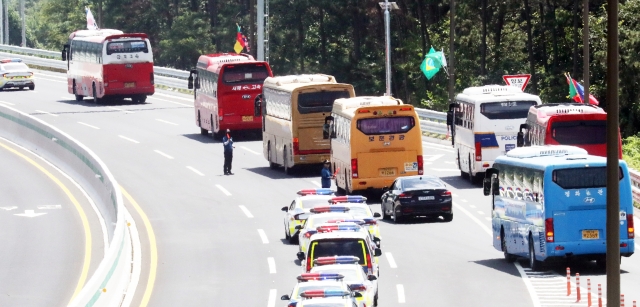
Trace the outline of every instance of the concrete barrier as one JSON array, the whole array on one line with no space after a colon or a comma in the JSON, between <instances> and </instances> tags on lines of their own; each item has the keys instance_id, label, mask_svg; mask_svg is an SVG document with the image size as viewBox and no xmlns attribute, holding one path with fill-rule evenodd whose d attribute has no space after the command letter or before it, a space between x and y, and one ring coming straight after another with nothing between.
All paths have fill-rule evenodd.
<instances>
[{"instance_id":1,"label":"concrete barrier","mask_svg":"<svg viewBox=\"0 0 640 307\"><path fill-rule=\"evenodd\" d=\"M76 181L92 198L104 220L108 238L108 247L102 260L96 270L80 292L68 306L120 306L124 299L132 277L133 254L131 238L125 219L126 208L124 206L119 186L103 162L89 149L63 132L39 119L9 107L0 106L0 136L20 145L42 157L58 167Z\"/></svg>"}]
</instances>

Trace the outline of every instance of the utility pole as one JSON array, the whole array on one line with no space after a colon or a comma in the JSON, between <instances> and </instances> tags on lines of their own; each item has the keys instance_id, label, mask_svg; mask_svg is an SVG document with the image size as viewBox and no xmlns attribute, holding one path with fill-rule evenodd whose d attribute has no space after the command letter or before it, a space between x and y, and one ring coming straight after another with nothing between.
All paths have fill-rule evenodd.
<instances>
[{"instance_id":1,"label":"utility pole","mask_svg":"<svg viewBox=\"0 0 640 307\"><path fill-rule=\"evenodd\" d=\"M5 44L4 36L3 35L4 33L3 28L4 24L3 20L5 15L4 14L4 0L0 0L0 44Z\"/></svg>"},{"instance_id":2,"label":"utility pole","mask_svg":"<svg viewBox=\"0 0 640 307\"><path fill-rule=\"evenodd\" d=\"M618 0L608 0L607 11L607 72L606 76L607 88L606 96L607 110L607 163L606 228L606 271L607 291L606 295L608 307L620 307L620 242L619 165L619 148L618 144L619 132L619 102L618 98L619 76L618 8L619 10Z\"/></svg>"},{"instance_id":3,"label":"utility pole","mask_svg":"<svg viewBox=\"0 0 640 307\"><path fill-rule=\"evenodd\" d=\"M583 0L583 73L584 95L583 103L590 103L589 94L590 79L589 66L590 59L589 48L589 0Z\"/></svg>"},{"instance_id":4,"label":"utility pole","mask_svg":"<svg viewBox=\"0 0 640 307\"><path fill-rule=\"evenodd\" d=\"M449 102L454 104L455 78L455 47L454 43L455 31L455 0L450 0L450 31L449 35L450 53L448 62L449 70L449 82L448 86L449 94Z\"/></svg>"},{"instance_id":5,"label":"utility pole","mask_svg":"<svg viewBox=\"0 0 640 307\"><path fill-rule=\"evenodd\" d=\"M257 8L256 12L257 18L256 17L257 25L257 60L264 61L264 49L265 41L264 37L265 33L264 25L265 19L265 15L264 11L265 5L264 0L257 0Z\"/></svg>"},{"instance_id":6,"label":"utility pole","mask_svg":"<svg viewBox=\"0 0 640 307\"><path fill-rule=\"evenodd\" d=\"M102 29L103 25L102 24L102 16L103 10L102 8L103 4L103 0L99 0L98 5L98 28Z\"/></svg>"},{"instance_id":7,"label":"utility pole","mask_svg":"<svg viewBox=\"0 0 640 307\"><path fill-rule=\"evenodd\" d=\"M22 38L21 43L21 47L26 47L26 31L25 4L25 0L20 0L20 12L22 24L22 30L21 34Z\"/></svg>"},{"instance_id":8,"label":"utility pole","mask_svg":"<svg viewBox=\"0 0 640 307\"><path fill-rule=\"evenodd\" d=\"M269 33L270 29L269 14L269 0L263 0L265 1L264 8L265 9L264 14L264 61L269 62L269 53L270 55L269 46Z\"/></svg>"},{"instance_id":9,"label":"utility pole","mask_svg":"<svg viewBox=\"0 0 640 307\"><path fill-rule=\"evenodd\" d=\"M391 42L390 31L390 10L398 8L396 3L385 0L385 2L380 2L379 4L384 10L385 37L385 67L386 83L386 87L385 96L392 96L391 89L391 50L390 46Z\"/></svg>"},{"instance_id":10,"label":"utility pole","mask_svg":"<svg viewBox=\"0 0 640 307\"><path fill-rule=\"evenodd\" d=\"M5 42L8 46L10 44L9 31L9 27L8 22L9 18L8 11L8 3L5 3L4 8L4 14L5 18L4 19L4 24ZM0 1L4 1L5 0L0 0Z\"/></svg>"}]
</instances>

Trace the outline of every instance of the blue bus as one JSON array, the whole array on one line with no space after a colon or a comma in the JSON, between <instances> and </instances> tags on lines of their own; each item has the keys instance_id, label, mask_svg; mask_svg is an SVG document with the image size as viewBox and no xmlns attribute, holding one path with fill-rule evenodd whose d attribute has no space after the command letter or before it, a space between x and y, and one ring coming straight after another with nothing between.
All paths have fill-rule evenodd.
<instances>
[{"instance_id":1,"label":"blue bus","mask_svg":"<svg viewBox=\"0 0 640 307\"><path fill-rule=\"evenodd\" d=\"M581 258L589 260L596 260L598 266L605 267L606 244L606 158L597 156L588 155L584 149L571 146L554 145L516 148L497 158L492 168L487 171L483 185L484 195L492 195L492 218L493 246L504 253L505 260L513 262L518 256L528 258L531 270L539 270L544 262L563 259ZM626 163L620 160L620 256L630 257L634 252L633 210L631 184Z\"/></svg>"}]
</instances>

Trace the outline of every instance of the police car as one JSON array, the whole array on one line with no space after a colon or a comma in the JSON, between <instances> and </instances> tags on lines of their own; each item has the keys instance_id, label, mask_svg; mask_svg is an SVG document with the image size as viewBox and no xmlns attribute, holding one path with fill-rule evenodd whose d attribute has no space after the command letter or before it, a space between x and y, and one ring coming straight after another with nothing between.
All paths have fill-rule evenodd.
<instances>
[{"instance_id":1,"label":"police car","mask_svg":"<svg viewBox=\"0 0 640 307\"><path fill-rule=\"evenodd\" d=\"M360 294L355 294L355 295L348 291L322 290L309 290L300 294L303 300L292 306L291 304L287 307L368 307L363 305L359 305L355 298Z\"/></svg>"},{"instance_id":2,"label":"police car","mask_svg":"<svg viewBox=\"0 0 640 307\"><path fill-rule=\"evenodd\" d=\"M280 299L288 301L287 307L293 305L301 300L300 293L311 290L321 290L344 291L351 291L343 280L343 276L339 274L323 273L303 273L297 277L298 282L292 291L290 295L283 295Z\"/></svg>"},{"instance_id":3,"label":"police car","mask_svg":"<svg viewBox=\"0 0 640 307\"><path fill-rule=\"evenodd\" d=\"M342 206L347 207L350 209L349 213L356 219L362 219L364 222L363 227L367 228L370 233L373 237L374 242L378 245L380 245L380 239L381 239L379 226L376 219L382 216L377 212L374 213L366 203L367 198L359 195L350 195L348 196L342 196L332 197L329 201L330 204L338 204Z\"/></svg>"},{"instance_id":4,"label":"police car","mask_svg":"<svg viewBox=\"0 0 640 307\"><path fill-rule=\"evenodd\" d=\"M350 209L342 206L328 206L326 205L321 207L317 207L310 209L310 214L303 224L295 227L299 230L298 240L299 246L298 259L303 260L302 256L306 252L309 241L312 235L316 233L318 225L326 223L331 220L337 220L354 219L348 212Z\"/></svg>"},{"instance_id":5,"label":"police car","mask_svg":"<svg viewBox=\"0 0 640 307\"><path fill-rule=\"evenodd\" d=\"M18 88L21 90L26 87L33 91L35 88L33 73L26 64L22 63L21 59L16 58L12 59L4 59L0 60L0 74L2 77L0 80L0 91L10 88Z\"/></svg>"},{"instance_id":6,"label":"police car","mask_svg":"<svg viewBox=\"0 0 640 307\"><path fill-rule=\"evenodd\" d=\"M291 243L297 243L298 239L298 234L299 230L295 227L303 224L304 220L308 217L309 210L318 206L325 206L328 200L332 198L333 191L330 189L304 189L297 192L298 196L287 208L287 206L280 209L285 212L284 223L285 238Z\"/></svg>"},{"instance_id":7,"label":"police car","mask_svg":"<svg viewBox=\"0 0 640 307\"><path fill-rule=\"evenodd\" d=\"M311 273L322 274L338 274L342 276L344 281L348 286L350 290L361 294L361 297L357 298L362 304L369 307L378 305L378 284L376 275L369 275L364 272L359 264L359 258L352 256L333 256L331 257L320 257L314 261L316 265L312 268Z\"/></svg>"}]
</instances>

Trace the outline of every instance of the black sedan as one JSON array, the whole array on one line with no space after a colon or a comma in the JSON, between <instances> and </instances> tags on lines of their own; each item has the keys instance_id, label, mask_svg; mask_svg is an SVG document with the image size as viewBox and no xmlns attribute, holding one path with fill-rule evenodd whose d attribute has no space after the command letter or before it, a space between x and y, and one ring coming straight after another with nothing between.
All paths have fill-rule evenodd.
<instances>
[{"instance_id":1,"label":"black sedan","mask_svg":"<svg viewBox=\"0 0 640 307\"><path fill-rule=\"evenodd\" d=\"M445 183L437 177L426 175L421 176L410 176L397 178L389 188L385 188L385 192L382 196L381 201L381 207L383 219L390 219L393 215L393 220L397 223L406 217L419 216L442 216L446 222L453 220L452 201L452 196Z\"/></svg>"}]
</instances>

